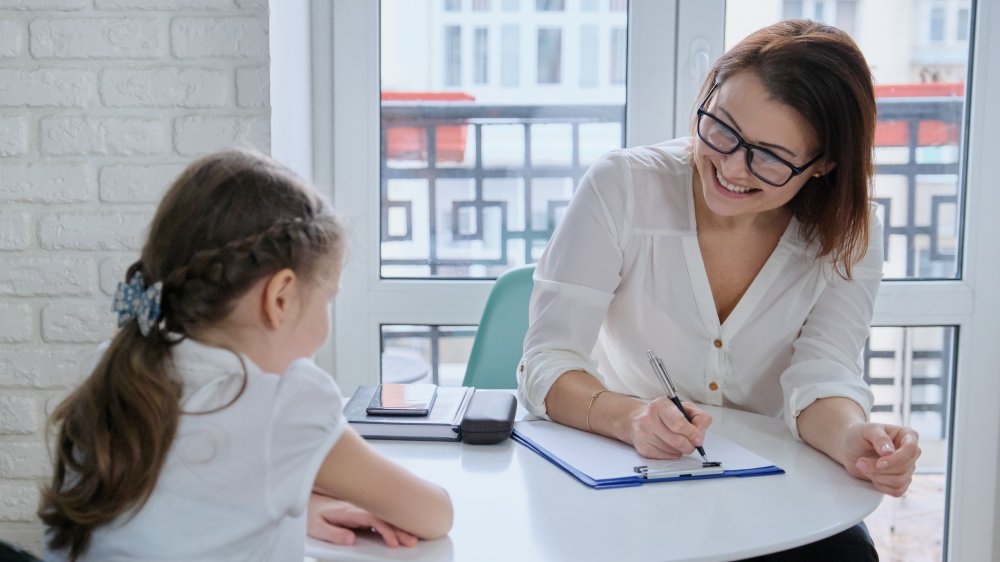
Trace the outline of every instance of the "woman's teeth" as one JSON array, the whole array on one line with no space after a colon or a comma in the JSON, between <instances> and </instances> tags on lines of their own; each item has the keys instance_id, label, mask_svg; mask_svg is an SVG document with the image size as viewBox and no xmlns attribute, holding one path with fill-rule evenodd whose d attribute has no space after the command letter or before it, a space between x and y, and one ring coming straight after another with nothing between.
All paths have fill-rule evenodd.
<instances>
[{"instance_id":1,"label":"woman's teeth","mask_svg":"<svg viewBox=\"0 0 1000 562\"><path fill-rule=\"evenodd\" d=\"M726 181L718 170L716 170L717 179L722 186L728 190L732 192L739 193L748 193L754 191L758 191L754 188L744 187L734 185Z\"/></svg>"}]
</instances>

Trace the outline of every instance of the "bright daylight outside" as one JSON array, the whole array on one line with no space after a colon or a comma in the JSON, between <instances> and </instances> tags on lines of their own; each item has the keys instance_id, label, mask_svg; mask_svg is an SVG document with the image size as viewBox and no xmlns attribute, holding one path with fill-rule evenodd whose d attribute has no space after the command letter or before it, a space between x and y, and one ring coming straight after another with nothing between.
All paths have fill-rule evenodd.
<instances>
[{"instance_id":1,"label":"bright daylight outside","mask_svg":"<svg viewBox=\"0 0 1000 562\"><path fill-rule=\"evenodd\" d=\"M383 0L381 6L381 273L384 278L423 279L490 279L509 269L537 261L586 167L602 152L624 145L627 2L623 0ZM875 193L885 230L885 281L953 279L959 275L962 145L972 8L970 0L736 0L726 3L726 49L754 30L781 19L804 17L835 25L850 33L863 49L875 75L878 104ZM875 326L864 356L866 376L877 396L873 419L912 426L920 432L923 452L911 491L902 499L887 498L867 522L884 561L940 560L942 551L950 411L957 330L954 326L897 327ZM476 326L382 325L383 377L388 382L432 381L445 385L460 385Z\"/></svg>"}]
</instances>

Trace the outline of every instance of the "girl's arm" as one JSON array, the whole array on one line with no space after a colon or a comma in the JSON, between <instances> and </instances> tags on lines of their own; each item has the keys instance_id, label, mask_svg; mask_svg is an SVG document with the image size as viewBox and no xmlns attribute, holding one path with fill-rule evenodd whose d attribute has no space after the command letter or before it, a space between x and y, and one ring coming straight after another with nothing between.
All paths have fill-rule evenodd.
<instances>
[{"instance_id":1,"label":"girl's arm","mask_svg":"<svg viewBox=\"0 0 1000 562\"><path fill-rule=\"evenodd\" d=\"M352 503L396 527L424 539L442 538L452 528L453 510L450 498L444 489L416 476L374 450L352 428L347 428L327 456L320 468L315 481L315 489L323 493Z\"/></svg>"}]
</instances>

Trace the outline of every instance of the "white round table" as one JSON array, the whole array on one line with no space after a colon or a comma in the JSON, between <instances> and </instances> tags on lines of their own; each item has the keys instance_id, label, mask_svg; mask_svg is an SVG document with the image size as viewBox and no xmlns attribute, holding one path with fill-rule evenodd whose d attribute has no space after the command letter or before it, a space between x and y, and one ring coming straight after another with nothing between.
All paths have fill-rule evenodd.
<instances>
[{"instance_id":1,"label":"white round table","mask_svg":"<svg viewBox=\"0 0 1000 562\"><path fill-rule=\"evenodd\" d=\"M710 406L701 406L715 418L711 430L763 456L787 472L781 475L647 484L632 488L593 490L525 447L511 441L490 447L438 442L371 441L376 449L421 476L447 488L455 505L455 525L447 538L421 542L414 548L388 549L375 537L362 535L353 547L341 547L308 538L306 555L317 560L360 561L385 560L468 561L625 561L718 561L739 559L783 550L825 538L857 524L878 506L883 496L867 483L850 477L839 464L805 444L794 440L781 420Z\"/></svg>"}]
</instances>

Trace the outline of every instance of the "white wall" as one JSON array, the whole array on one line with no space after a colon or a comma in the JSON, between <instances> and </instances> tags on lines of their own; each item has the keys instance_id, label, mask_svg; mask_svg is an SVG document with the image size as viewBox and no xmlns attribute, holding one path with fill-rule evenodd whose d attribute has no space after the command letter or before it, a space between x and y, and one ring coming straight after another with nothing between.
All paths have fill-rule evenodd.
<instances>
[{"instance_id":1,"label":"white wall","mask_svg":"<svg viewBox=\"0 0 1000 562\"><path fill-rule=\"evenodd\" d=\"M42 431L48 412L80 379L77 364L100 341L114 332L110 298L127 265L136 259L148 221L162 192L184 165L198 155L231 144L250 145L270 151L268 25L267 0L0 0L0 538L39 550L42 531L35 515L38 485L50 472Z\"/></svg>"}]
</instances>

